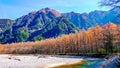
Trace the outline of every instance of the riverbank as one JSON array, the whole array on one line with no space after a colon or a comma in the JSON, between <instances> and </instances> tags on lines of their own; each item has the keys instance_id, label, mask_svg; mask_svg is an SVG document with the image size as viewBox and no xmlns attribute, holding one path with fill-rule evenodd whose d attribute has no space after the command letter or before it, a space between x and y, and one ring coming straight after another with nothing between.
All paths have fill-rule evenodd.
<instances>
[{"instance_id":1,"label":"riverbank","mask_svg":"<svg viewBox=\"0 0 120 68\"><path fill-rule=\"evenodd\" d=\"M60 56L46 55L17 55L5 54L1 54L0 57L0 68L46 68L59 65L68 64L72 64L76 62L80 62L84 60L81 58L76 58L65 56Z\"/></svg>"},{"instance_id":2,"label":"riverbank","mask_svg":"<svg viewBox=\"0 0 120 68\"><path fill-rule=\"evenodd\" d=\"M113 54L111 55L107 55L105 59L100 58L102 59L98 58L84 58L84 61L86 61L86 63L79 65L81 64L77 65L76 64L77 68L120 68L120 55ZM53 68L76 68L74 65L73 67L71 63L71 65L69 64L70 65L66 64L67 65L64 64L62 65L56 66Z\"/></svg>"},{"instance_id":3,"label":"riverbank","mask_svg":"<svg viewBox=\"0 0 120 68\"><path fill-rule=\"evenodd\" d=\"M76 68L77 65L77 68L110 68L114 67L115 68L120 64L115 62L118 62L118 56L116 56L110 57L109 55L109 59L105 59L105 60L102 58L97 58L81 56L76 56L60 55L39 55L35 54L23 55L7 54L0 54L0 68Z\"/></svg>"},{"instance_id":4,"label":"riverbank","mask_svg":"<svg viewBox=\"0 0 120 68\"><path fill-rule=\"evenodd\" d=\"M81 65L86 64L86 61L82 60L78 62L66 63L65 63L58 65L60 64L56 65L53 65L46 68L76 68L77 67L78 68L78 66L83 66Z\"/></svg>"}]
</instances>

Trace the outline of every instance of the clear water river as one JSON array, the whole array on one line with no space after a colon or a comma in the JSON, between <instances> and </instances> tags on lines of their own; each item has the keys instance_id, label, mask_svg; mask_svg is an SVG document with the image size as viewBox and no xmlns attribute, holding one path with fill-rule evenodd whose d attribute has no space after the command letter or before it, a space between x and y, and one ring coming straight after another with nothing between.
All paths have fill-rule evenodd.
<instances>
[{"instance_id":1,"label":"clear water river","mask_svg":"<svg viewBox=\"0 0 120 68\"><path fill-rule=\"evenodd\" d=\"M104 60L99 58L86 58L84 59L86 62L86 64L84 64L78 68L99 68Z\"/></svg>"},{"instance_id":2,"label":"clear water river","mask_svg":"<svg viewBox=\"0 0 120 68\"><path fill-rule=\"evenodd\" d=\"M100 67L104 60L103 58L92 58L86 57L86 58L79 56L73 56L72 58L78 58L76 59L81 58L79 59L83 58L84 59L86 63L81 65L82 64L78 65L78 64L73 66L71 65L64 67L66 66L64 66L60 67L62 66L58 67L54 67L57 68L69 68L67 67L72 68L100 68ZM71 58L71 56L67 56L70 57ZM66 56L62 57L63 58Z\"/></svg>"}]
</instances>

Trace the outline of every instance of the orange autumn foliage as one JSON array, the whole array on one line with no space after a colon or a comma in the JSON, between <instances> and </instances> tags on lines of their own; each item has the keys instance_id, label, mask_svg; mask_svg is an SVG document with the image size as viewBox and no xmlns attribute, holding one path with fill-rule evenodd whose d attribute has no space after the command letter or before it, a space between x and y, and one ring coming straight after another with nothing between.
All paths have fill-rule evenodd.
<instances>
[{"instance_id":1,"label":"orange autumn foliage","mask_svg":"<svg viewBox=\"0 0 120 68\"><path fill-rule=\"evenodd\" d=\"M109 23L107 24L102 27L101 27L97 25L94 27L87 29L89 30L84 30L84 29L79 32L74 33L76 34L63 35L56 38L51 38L39 41L31 42L14 43L8 44L0 44L0 53L3 54L1 53L12 54L36 54L34 53L43 54L58 54L75 53L94 53L99 52L99 48L104 48L104 40L103 40L105 36L103 35L105 35L109 32L111 32L115 37L114 46L120 46L119 41L120 43L120 27L118 27L118 25L111 23Z\"/></svg>"}]
</instances>

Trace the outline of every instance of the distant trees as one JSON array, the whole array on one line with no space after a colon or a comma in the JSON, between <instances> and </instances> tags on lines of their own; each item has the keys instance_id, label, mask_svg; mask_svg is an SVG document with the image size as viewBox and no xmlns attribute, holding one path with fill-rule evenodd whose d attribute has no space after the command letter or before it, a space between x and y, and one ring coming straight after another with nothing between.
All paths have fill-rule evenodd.
<instances>
[{"instance_id":1,"label":"distant trees","mask_svg":"<svg viewBox=\"0 0 120 68\"><path fill-rule=\"evenodd\" d=\"M14 35L14 40L13 38L14 42L24 42L29 36L28 29L26 28L18 28L16 31L15 29L13 33Z\"/></svg>"},{"instance_id":2,"label":"distant trees","mask_svg":"<svg viewBox=\"0 0 120 68\"><path fill-rule=\"evenodd\" d=\"M40 35L39 35L35 37L34 36L33 41L42 40L45 38Z\"/></svg>"},{"instance_id":3,"label":"distant trees","mask_svg":"<svg viewBox=\"0 0 120 68\"><path fill-rule=\"evenodd\" d=\"M89 30L84 30L84 29L79 32L74 33L76 34L63 35L56 38L52 38L39 41L33 42L16 43L8 44L3 45L5 46L0 45L0 53L27 53L27 54L31 53L48 54L79 54L96 53L110 53L115 52L113 51L120 48L119 44L120 46L120 30L119 26L116 25L112 23L109 23L101 27L97 25L94 27L87 29ZM41 39L41 37L38 37L38 39ZM24 38L27 37L26 34ZM23 30L22 32L24 32Z\"/></svg>"},{"instance_id":4,"label":"distant trees","mask_svg":"<svg viewBox=\"0 0 120 68\"><path fill-rule=\"evenodd\" d=\"M12 29L9 29L7 30L3 33L1 33L2 37L1 38L1 43L7 43L5 42L10 43L13 37L12 34Z\"/></svg>"}]
</instances>

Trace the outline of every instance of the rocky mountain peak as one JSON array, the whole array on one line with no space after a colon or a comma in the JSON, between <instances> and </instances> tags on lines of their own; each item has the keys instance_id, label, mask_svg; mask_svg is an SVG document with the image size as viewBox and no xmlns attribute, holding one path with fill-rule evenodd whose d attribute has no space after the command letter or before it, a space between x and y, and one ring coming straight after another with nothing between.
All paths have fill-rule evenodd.
<instances>
[{"instance_id":1,"label":"rocky mountain peak","mask_svg":"<svg viewBox=\"0 0 120 68\"><path fill-rule=\"evenodd\" d=\"M59 17L62 15L57 11L53 9L49 8L44 8L38 11L38 12L42 13L40 12L47 14L48 14L52 13L54 16Z\"/></svg>"}]
</instances>

